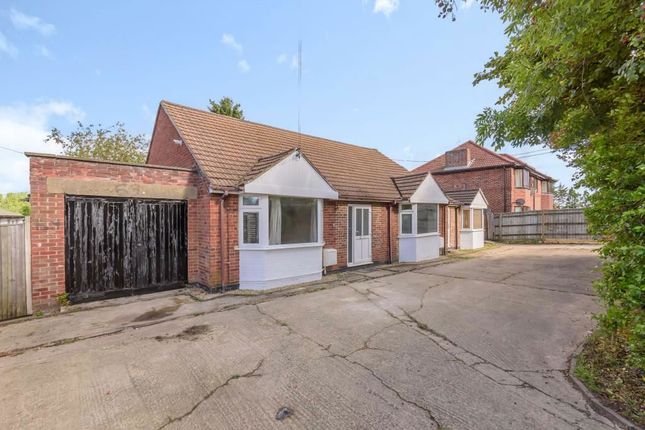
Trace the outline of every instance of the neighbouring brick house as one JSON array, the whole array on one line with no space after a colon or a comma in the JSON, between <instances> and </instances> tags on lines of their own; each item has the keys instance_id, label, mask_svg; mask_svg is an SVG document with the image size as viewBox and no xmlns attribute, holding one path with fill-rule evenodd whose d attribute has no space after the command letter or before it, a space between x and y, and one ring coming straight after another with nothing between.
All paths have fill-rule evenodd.
<instances>
[{"instance_id":1,"label":"neighbouring brick house","mask_svg":"<svg viewBox=\"0 0 645 430\"><path fill-rule=\"evenodd\" d=\"M189 283L215 288L265 289L320 279L324 271L366 264L399 261L401 244L405 245L404 261L418 261L438 256L442 248L458 248L461 211L458 202L448 200L430 173L413 174L374 149L341 143L165 102L160 103L146 164L117 163L29 153L32 209L32 271L35 309L54 306L58 295L67 293L76 301L175 287Z\"/></svg>"},{"instance_id":2,"label":"neighbouring brick house","mask_svg":"<svg viewBox=\"0 0 645 430\"><path fill-rule=\"evenodd\" d=\"M521 160L513 156L494 152L471 141L462 144L415 169L414 172L430 172L445 192L452 191L474 189L481 189L488 203L490 209L495 213L531 210L553 209L553 197L552 193L555 180L549 176L540 172Z\"/></svg>"}]
</instances>

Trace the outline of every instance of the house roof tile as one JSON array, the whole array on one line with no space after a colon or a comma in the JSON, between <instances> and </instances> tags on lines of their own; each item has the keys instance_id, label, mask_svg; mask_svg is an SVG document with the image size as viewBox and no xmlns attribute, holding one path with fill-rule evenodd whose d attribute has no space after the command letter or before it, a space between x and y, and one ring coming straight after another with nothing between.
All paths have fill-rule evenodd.
<instances>
[{"instance_id":1,"label":"house roof tile","mask_svg":"<svg viewBox=\"0 0 645 430\"><path fill-rule=\"evenodd\" d=\"M465 190L445 191L444 193L451 201L455 201L462 205L468 206L472 203L477 194L481 190L477 189L468 189L470 190Z\"/></svg>"},{"instance_id":2,"label":"house roof tile","mask_svg":"<svg viewBox=\"0 0 645 430\"><path fill-rule=\"evenodd\" d=\"M528 164L517 158L509 154L497 153L470 140L454 148L453 150L466 149L470 149L471 157L471 161L469 165L461 168L446 168L445 153L426 163L414 169L413 172L427 172L429 171L433 173L448 172L455 170L459 171L492 167L517 166L525 167L530 170L535 174L545 179L554 179L549 176L540 172Z\"/></svg>"},{"instance_id":3,"label":"house roof tile","mask_svg":"<svg viewBox=\"0 0 645 430\"><path fill-rule=\"evenodd\" d=\"M429 174L426 172L421 172L392 178L401 196L405 200L409 200L415 192L419 186L427 176Z\"/></svg>"},{"instance_id":4,"label":"house roof tile","mask_svg":"<svg viewBox=\"0 0 645 430\"><path fill-rule=\"evenodd\" d=\"M275 161L274 157L298 147L311 163L338 192L341 199L369 201L394 201L400 197L391 177L406 175L408 171L375 149L356 146L238 119L163 101L161 105L177 129L182 139L192 152L199 167L215 189L228 190L238 190L241 183Z\"/></svg>"}]
</instances>

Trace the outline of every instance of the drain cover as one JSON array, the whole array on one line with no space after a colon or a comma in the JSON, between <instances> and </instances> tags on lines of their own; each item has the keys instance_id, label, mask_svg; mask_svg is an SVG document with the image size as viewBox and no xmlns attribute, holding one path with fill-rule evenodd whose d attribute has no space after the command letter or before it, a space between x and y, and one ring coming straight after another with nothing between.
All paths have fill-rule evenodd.
<instances>
[{"instance_id":1,"label":"drain cover","mask_svg":"<svg viewBox=\"0 0 645 430\"><path fill-rule=\"evenodd\" d=\"M276 420L281 421L287 418L293 414L293 412L290 408L286 407L282 407L277 411L276 416L275 415Z\"/></svg>"}]
</instances>

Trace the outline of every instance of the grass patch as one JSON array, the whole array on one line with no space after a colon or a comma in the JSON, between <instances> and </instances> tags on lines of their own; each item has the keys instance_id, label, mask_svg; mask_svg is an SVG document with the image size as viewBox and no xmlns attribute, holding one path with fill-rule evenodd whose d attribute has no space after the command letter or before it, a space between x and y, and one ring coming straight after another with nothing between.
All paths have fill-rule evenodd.
<instances>
[{"instance_id":1,"label":"grass patch","mask_svg":"<svg viewBox=\"0 0 645 430\"><path fill-rule=\"evenodd\" d=\"M600 328L589 337L576 361L575 375L605 404L639 425L645 425L645 369L634 367L628 361L628 353L627 341L624 331L613 332Z\"/></svg>"}]
</instances>

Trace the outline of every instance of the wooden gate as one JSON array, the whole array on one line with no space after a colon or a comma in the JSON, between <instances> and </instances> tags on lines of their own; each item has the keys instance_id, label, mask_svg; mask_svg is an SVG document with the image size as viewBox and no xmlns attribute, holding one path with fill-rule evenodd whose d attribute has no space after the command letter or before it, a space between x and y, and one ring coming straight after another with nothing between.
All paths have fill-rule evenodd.
<instances>
[{"instance_id":1,"label":"wooden gate","mask_svg":"<svg viewBox=\"0 0 645 430\"><path fill-rule=\"evenodd\" d=\"M67 196L65 202L66 291L73 302L145 292L183 286L187 281L187 206L185 201L164 200L82 197Z\"/></svg>"},{"instance_id":2,"label":"wooden gate","mask_svg":"<svg viewBox=\"0 0 645 430\"><path fill-rule=\"evenodd\" d=\"M0 217L0 320L15 318L31 314L30 251L30 239L29 218L17 217Z\"/></svg>"}]
</instances>

